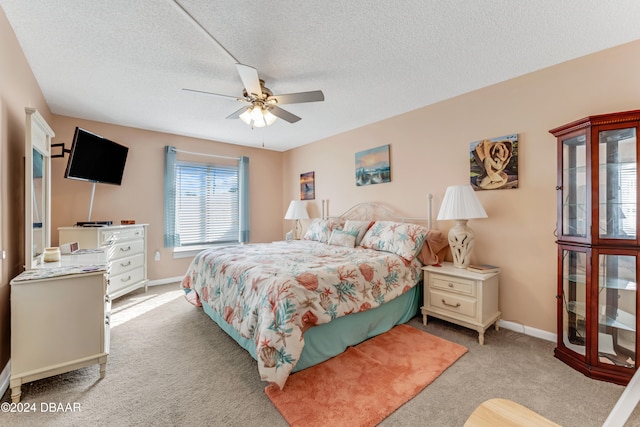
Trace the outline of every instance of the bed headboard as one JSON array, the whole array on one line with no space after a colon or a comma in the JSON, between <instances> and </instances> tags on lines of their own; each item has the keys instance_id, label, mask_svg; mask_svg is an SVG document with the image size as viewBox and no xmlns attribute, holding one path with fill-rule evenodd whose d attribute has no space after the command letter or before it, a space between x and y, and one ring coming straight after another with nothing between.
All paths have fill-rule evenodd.
<instances>
[{"instance_id":1,"label":"bed headboard","mask_svg":"<svg viewBox=\"0 0 640 427\"><path fill-rule=\"evenodd\" d=\"M396 213L390 208L376 202L369 202L359 203L353 206L337 217L346 220L379 220L401 222L408 222L422 224L426 223L428 228L432 230L432 195L427 193L427 217L419 218L402 217ZM328 200L322 200L322 218L332 218L328 213Z\"/></svg>"}]
</instances>

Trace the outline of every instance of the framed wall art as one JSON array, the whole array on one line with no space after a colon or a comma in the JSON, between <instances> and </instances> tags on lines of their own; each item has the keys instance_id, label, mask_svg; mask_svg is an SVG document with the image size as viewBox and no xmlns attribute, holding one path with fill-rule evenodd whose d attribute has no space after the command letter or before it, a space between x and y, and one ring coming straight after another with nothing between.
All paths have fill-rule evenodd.
<instances>
[{"instance_id":1,"label":"framed wall art","mask_svg":"<svg viewBox=\"0 0 640 427\"><path fill-rule=\"evenodd\" d=\"M300 200L315 200L315 172L308 172L300 175Z\"/></svg>"},{"instance_id":2,"label":"framed wall art","mask_svg":"<svg viewBox=\"0 0 640 427\"><path fill-rule=\"evenodd\" d=\"M475 190L509 189L518 188L518 134L511 134L503 136L489 139L485 139L471 143L469 156L470 166L470 183Z\"/></svg>"},{"instance_id":3,"label":"framed wall art","mask_svg":"<svg viewBox=\"0 0 640 427\"><path fill-rule=\"evenodd\" d=\"M356 185L360 186L390 182L391 181L390 168L390 145L385 145L362 151L355 154L355 171Z\"/></svg>"}]
</instances>

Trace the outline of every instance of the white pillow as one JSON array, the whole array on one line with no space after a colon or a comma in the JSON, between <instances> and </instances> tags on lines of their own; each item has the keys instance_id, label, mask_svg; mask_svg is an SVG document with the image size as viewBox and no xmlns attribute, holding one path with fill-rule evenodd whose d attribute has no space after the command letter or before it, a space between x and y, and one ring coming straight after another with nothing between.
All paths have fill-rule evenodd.
<instances>
[{"instance_id":1,"label":"white pillow","mask_svg":"<svg viewBox=\"0 0 640 427\"><path fill-rule=\"evenodd\" d=\"M335 219L327 219L315 218L311 223L308 228L303 237L304 240L313 240L325 243L327 243L331 234L334 229L342 229L342 221Z\"/></svg>"},{"instance_id":2,"label":"white pillow","mask_svg":"<svg viewBox=\"0 0 640 427\"><path fill-rule=\"evenodd\" d=\"M421 249L428 232L427 228L419 225L408 223L400 223L388 221L376 221L367 232L363 238L361 244L362 247L394 253L401 256L410 262Z\"/></svg>"},{"instance_id":3,"label":"white pillow","mask_svg":"<svg viewBox=\"0 0 640 427\"><path fill-rule=\"evenodd\" d=\"M335 228L332 232L328 242L331 245L341 246L353 248L356 243L357 231L347 231L336 229Z\"/></svg>"},{"instance_id":4,"label":"white pillow","mask_svg":"<svg viewBox=\"0 0 640 427\"><path fill-rule=\"evenodd\" d=\"M355 246L359 246L366 232L373 223L373 221L348 220L347 220L344 225L343 229L346 231L356 231L357 233L355 241Z\"/></svg>"}]
</instances>

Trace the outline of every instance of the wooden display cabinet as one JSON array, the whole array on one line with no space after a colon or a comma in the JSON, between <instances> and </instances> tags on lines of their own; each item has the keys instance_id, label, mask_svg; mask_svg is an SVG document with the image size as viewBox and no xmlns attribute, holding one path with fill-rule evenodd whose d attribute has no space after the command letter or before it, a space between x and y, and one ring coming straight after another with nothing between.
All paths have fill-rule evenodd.
<instances>
[{"instance_id":1,"label":"wooden display cabinet","mask_svg":"<svg viewBox=\"0 0 640 427\"><path fill-rule=\"evenodd\" d=\"M639 147L637 137L640 126L640 110L587 117L549 131L557 138L558 172L557 201L558 273L557 311L558 341L554 356L590 377L626 385L637 369L638 294L637 290L640 246L638 236L638 172L637 163Z\"/></svg>"}]
</instances>

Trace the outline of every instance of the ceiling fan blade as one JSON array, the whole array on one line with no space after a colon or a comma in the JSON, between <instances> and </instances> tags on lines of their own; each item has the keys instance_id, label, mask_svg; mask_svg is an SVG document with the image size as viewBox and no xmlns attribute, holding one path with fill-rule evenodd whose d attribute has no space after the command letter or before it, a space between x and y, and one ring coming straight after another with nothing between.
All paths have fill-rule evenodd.
<instances>
[{"instance_id":1,"label":"ceiling fan blade","mask_svg":"<svg viewBox=\"0 0 640 427\"><path fill-rule=\"evenodd\" d=\"M301 120L301 118L283 109L276 106L272 106L267 109L271 112L271 113L277 117L282 119L290 123L294 123L300 120Z\"/></svg>"},{"instance_id":2,"label":"ceiling fan blade","mask_svg":"<svg viewBox=\"0 0 640 427\"><path fill-rule=\"evenodd\" d=\"M240 115L246 111L248 109L252 107L250 106L245 106L226 117L226 119L238 119Z\"/></svg>"},{"instance_id":3,"label":"ceiling fan blade","mask_svg":"<svg viewBox=\"0 0 640 427\"><path fill-rule=\"evenodd\" d=\"M289 104L311 102L315 102L324 101L324 94L320 89L315 91L303 92L270 96L267 100L267 102L274 100L278 105Z\"/></svg>"},{"instance_id":4,"label":"ceiling fan blade","mask_svg":"<svg viewBox=\"0 0 640 427\"><path fill-rule=\"evenodd\" d=\"M226 95L209 92L199 90L184 88L182 90L184 91L214 96L220 97L237 100L240 101L247 101L243 98L239 98L235 96Z\"/></svg>"},{"instance_id":5,"label":"ceiling fan blade","mask_svg":"<svg viewBox=\"0 0 640 427\"><path fill-rule=\"evenodd\" d=\"M253 94L259 97L263 96L260 82L257 70L253 67L238 63L236 63L236 67L246 91L249 95Z\"/></svg>"}]
</instances>

